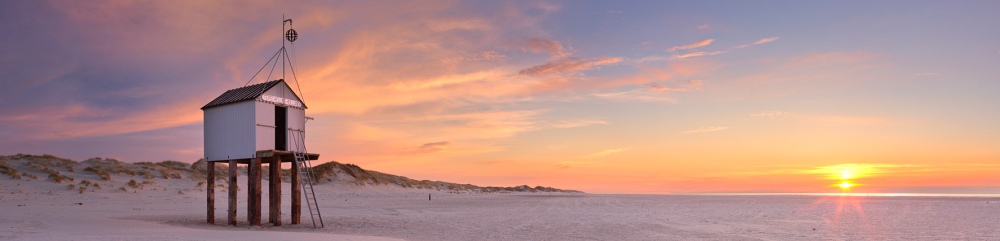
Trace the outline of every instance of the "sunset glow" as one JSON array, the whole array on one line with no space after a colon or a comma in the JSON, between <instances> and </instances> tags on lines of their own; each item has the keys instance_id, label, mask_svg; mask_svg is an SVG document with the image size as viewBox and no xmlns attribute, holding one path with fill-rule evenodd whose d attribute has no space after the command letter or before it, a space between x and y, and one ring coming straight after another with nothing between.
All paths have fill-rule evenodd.
<instances>
[{"instance_id":1,"label":"sunset glow","mask_svg":"<svg viewBox=\"0 0 1000 241\"><path fill-rule=\"evenodd\" d=\"M853 176L853 172L848 170L843 170L845 171L841 171L841 179L851 179Z\"/></svg>"},{"instance_id":2,"label":"sunset glow","mask_svg":"<svg viewBox=\"0 0 1000 241\"><path fill-rule=\"evenodd\" d=\"M832 2L516 1L5 1L0 4L0 74L0 154L51 154L80 161L93 157L112 157L128 162L175 160L191 163L204 156L201 106L227 90L281 77L281 66L252 78L281 46L282 14L294 20L299 40L287 46L294 66L285 77L306 104L308 151L322 154L319 161L336 161L412 178L492 186L540 185L598 193L838 192L1000 193L1000 67L999 1L919 2L906 1Z\"/></svg>"}]
</instances>

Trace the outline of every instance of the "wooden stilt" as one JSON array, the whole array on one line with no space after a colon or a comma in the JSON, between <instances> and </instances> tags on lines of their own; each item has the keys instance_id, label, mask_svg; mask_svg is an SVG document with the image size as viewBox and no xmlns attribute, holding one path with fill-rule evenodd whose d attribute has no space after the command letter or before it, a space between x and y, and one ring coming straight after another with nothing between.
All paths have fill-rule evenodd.
<instances>
[{"instance_id":1,"label":"wooden stilt","mask_svg":"<svg viewBox=\"0 0 1000 241\"><path fill-rule=\"evenodd\" d=\"M206 183L207 203L207 223L211 224L215 224L215 197L214 193L215 169L215 164L212 162L206 162L207 166L207 179Z\"/></svg>"},{"instance_id":2,"label":"wooden stilt","mask_svg":"<svg viewBox=\"0 0 1000 241\"><path fill-rule=\"evenodd\" d=\"M229 182L228 207L228 221L229 225L237 226L237 193L238 187L236 178L237 170L237 160L229 160L229 167L228 178Z\"/></svg>"},{"instance_id":3,"label":"wooden stilt","mask_svg":"<svg viewBox=\"0 0 1000 241\"><path fill-rule=\"evenodd\" d=\"M262 199L261 180L261 164L262 158L258 157L250 158L250 164L248 168L248 222L254 226L261 226L261 203Z\"/></svg>"},{"instance_id":4,"label":"wooden stilt","mask_svg":"<svg viewBox=\"0 0 1000 241\"><path fill-rule=\"evenodd\" d=\"M301 191L301 186L299 174L299 165L293 159L291 171L291 224L301 224L301 201L302 196Z\"/></svg>"},{"instance_id":5,"label":"wooden stilt","mask_svg":"<svg viewBox=\"0 0 1000 241\"><path fill-rule=\"evenodd\" d=\"M273 224L275 219L274 204L275 189L274 184L274 169L272 168L274 165L274 157L269 158L265 158L263 162L268 164L269 173L268 179L269 193L268 204L269 202L268 218L267 222Z\"/></svg>"},{"instance_id":6,"label":"wooden stilt","mask_svg":"<svg viewBox=\"0 0 1000 241\"><path fill-rule=\"evenodd\" d=\"M272 157L270 161L270 182L271 186L270 191L271 195L269 196L271 201L269 205L272 213L272 223L276 226L282 226L281 217L281 198L282 194L281 189L281 159L277 157Z\"/></svg>"}]
</instances>

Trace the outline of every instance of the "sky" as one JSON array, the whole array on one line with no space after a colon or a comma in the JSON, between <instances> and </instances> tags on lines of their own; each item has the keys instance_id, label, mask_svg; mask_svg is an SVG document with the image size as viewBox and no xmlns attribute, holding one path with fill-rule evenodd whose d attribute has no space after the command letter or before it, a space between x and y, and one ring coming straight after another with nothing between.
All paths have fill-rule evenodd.
<instances>
[{"instance_id":1,"label":"sky","mask_svg":"<svg viewBox=\"0 0 1000 241\"><path fill-rule=\"evenodd\" d=\"M1000 193L1000 35L1000 2L990 1L330 1L3 1L0 7L0 154L50 154L80 161L93 157L109 157L128 162L174 160L192 163L203 156L203 115L199 108L227 90L279 78L280 74L253 76L281 46L282 15L290 19L300 38L286 47L296 76L286 76L308 107L308 151L321 154L321 161L336 161L412 178L497 186L538 185L600 193L793 192L848 192Z\"/></svg>"}]
</instances>

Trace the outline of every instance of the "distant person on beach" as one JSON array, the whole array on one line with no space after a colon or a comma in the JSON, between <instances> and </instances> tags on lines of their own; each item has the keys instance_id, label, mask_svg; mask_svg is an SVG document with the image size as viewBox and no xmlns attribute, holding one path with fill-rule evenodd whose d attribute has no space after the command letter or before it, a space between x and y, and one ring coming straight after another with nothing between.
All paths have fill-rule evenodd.
<instances>
[{"instance_id":1,"label":"distant person on beach","mask_svg":"<svg viewBox=\"0 0 1000 241\"><path fill-rule=\"evenodd\" d=\"M431 194L428 194L428 200L431 201Z\"/></svg>"}]
</instances>

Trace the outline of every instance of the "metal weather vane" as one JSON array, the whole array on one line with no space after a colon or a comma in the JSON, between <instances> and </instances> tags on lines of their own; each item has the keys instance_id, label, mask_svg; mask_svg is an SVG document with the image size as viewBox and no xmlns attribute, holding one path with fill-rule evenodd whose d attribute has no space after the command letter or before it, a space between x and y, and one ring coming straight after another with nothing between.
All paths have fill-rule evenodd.
<instances>
[{"instance_id":1,"label":"metal weather vane","mask_svg":"<svg viewBox=\"0 0 1000 241\"><path fill-rule=\"evenodd\" d=\"M288 30L284 32L284 36L287 41L290 42L294 42L298 37L297 31L295 31L292 27L292 20L290 19L285 19L283 23L288 21L289 26Z\"/></svg>"}]
</instances>

